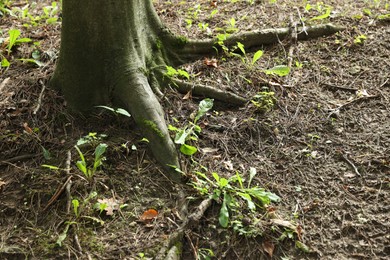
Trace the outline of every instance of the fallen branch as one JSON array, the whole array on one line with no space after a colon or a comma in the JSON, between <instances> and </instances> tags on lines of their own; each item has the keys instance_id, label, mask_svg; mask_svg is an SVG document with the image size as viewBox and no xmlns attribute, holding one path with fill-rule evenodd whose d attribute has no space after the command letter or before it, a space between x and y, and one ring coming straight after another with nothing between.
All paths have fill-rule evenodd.
<instances>
[{"instance_id":1,"label":"fallen branch","mask_svg":"<svg viewBox=\"0 0 390 260\"><path fill-rule=\"evenodd\" d=\"M41 105L44 91L45 91L46 86L45 85L42 81L43 80L39 80L39 82L42 86L42 88L40 94L38 98L37 105L33 112L34 116L37 113Z\"/></svg>"},{"instance_id":2,"label":"fallen branch","mask_svg":"<svg viewBox=\"0 0 390 260\"><path fill-rule=\"evenodd\" d=\"M335 114L337 114L343 109L344 109L349 106L360 101L368 99L376 98L380 97L377 95L373 95L371 96L363 96L348 102L344 104L338 106L337 108L333 109L329 109L330 113L328 116L328 118Z\"/></svg>"}]
</instances>

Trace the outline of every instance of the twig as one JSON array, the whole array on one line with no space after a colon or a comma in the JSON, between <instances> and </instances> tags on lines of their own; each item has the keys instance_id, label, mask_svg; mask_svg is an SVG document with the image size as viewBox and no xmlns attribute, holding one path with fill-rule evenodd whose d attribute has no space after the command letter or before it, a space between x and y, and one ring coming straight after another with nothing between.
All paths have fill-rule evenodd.
<instances>
[{"instance_id":1,"label":"twig","mask_svg":"<svg viewBox=\"0 0 390 260\"><path fill-rule=\"evenodd\" d=\"M341 153L342 158L352 167L355 173L359 176L361 176L360 172L359 172L357 167L354 164L346 155L342 154Z\"/></svg>"},{"instance_id":2,"label":"twig","mask_svg":"<svg viewBox=\"0 0 390 260\"><path fill-rule=\"evenodd\" d=\"M360 97L358 98L341 105L334 109L330 109L330 115L329 113L328 118L332 115L334 114L338 114L342 109L344 109L349 106L359 101L367 99L376 98L379 96L377 95L373 95L371 96L366 96Z\"/></svg>"},{"instance_id":3,"label":"twig","mask_svg":"<svg viewBox=\"0 0 390 260\"><path fill-rule=\"evenodd\" d=\"M45 211L55 202L65 189L68 184L71 180L72 176L69 176L63 185L59 187L51 198L48 202L43 211Z\"/></svg>"},{"instance_id":4,"label":"twig","mask_svg":"<svg viewBox=\"0 0 390 260\"><path fill-rule=\"evenodd\" d=\"M298 37L297 30L297 22L295 22L292 15L290 15L290 30L292 43L289 48L288 57L288 67L291 69L293 59L294 49L297 42Z\"/></svg>"},{"instance_id":5,"label":"twig","mask_svg":"<svg viewBox=\"0 0 390 260\"><path fill-rule=\"evenodd\" d=\"M30 159L35 157L39 155L37 154L24 154L26 155L22 155L18 156L8 159L1 161L0 160L0 165L7 164L14 162L21 161L21 160Z\"/></svg>"},{"instance_id":6,"label":"twig","mask_svg":"<svg viewBox=\"0 0 390 260\"><path fill-rule=\"evenodd\" d=\"M327 83L321 83L321 85L331 88L332 88L348 91L355 92L359 90L360 89L355 88L351 88L347 87L339 86Z\"/></svg>"},{"instance_id":7,"label":"twig","mask_svg":"<svg viewBox=\"0 0 390 260\"><path fill-rule=\"evenodd\" d=\"M72 181L71 179L68 182L66 185L66 190L67 202L66 211L68 215L70 213L71 205L71 189ZM67 152L67 159L65 165L65 171L67 175L70 178L72 177L70 176L71 154L70 150L69 149Z\"/></svg>"},{"instance_id":8,"label":"twig","mask_svg":"<svg viewBox=\"0 0 390 260\"><path fill-rule=\"evenodd\" d=\"M185 234L190 245L193 251L194 257L194 259L199 259L198 256L197 250L196 249L188 233L186 231Z\"/></svg>"},{"instance_id":9,"label":"twig","mask_svg":"<svg viewBox=\"0 0 390 260\"><path fill-rule=\"evenodd\" d=\"M37 113L41 105L42 101L43 94L45 90L46 87L42 80L39 80L39 82L42 86L42 88L40 94L38 98L37 105L33 112L34 116Z\"/></svg>"},{"instance_id":10,"label":"twig","mask_svg":"<svg viewBox=\"0 0 390 260\"><path fill-rule=\"evenodd\" d=\"M306 26L303 18L299 10L299 8L295 7L295 8L297 11L302 27L302 32L304 32L307 36L308 32L306 30L307 27Z\"/></svg>"},{"instance_id":11,"label":"twig","mask_svg":"<svg viewBox=\"0 0 390 260\"><path fill-rule=\"evenodd\" d=\"M76 247L80 254L82 254L82 250L78 237L76 233L74 235L74 239L76 246Z\"/></svg>"},{"instance_id":12,"label":"twig","mask_svg":"<svg viewBox=\"0 0 390 260\"><path fill-rule=\"evenodd\" d=\"M0 87L0 92L1 94L2 90L8 82L10 79L10 77L7 78L6 78L1 82Z\"/></svg>"}]
</instances>

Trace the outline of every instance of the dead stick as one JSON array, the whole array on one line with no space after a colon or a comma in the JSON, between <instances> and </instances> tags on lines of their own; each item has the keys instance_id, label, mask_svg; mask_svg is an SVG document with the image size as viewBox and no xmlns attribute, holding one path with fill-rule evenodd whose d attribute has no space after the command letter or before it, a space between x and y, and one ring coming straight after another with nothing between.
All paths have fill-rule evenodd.
<instances>
[{"instance_id":1,"label":"dead stick","mask_svg":"<svg viewBox=\"0 0 390 260\"><path fill-rule=\"evenodd\" d=\"M40 94L38 98L37 105L33 112L34 116L37 113L41 105L42 101L43 94L45 90L46 87L42 80L39 80L39 82L42 86L42 88Z\"/></svg>"}]
</instances>

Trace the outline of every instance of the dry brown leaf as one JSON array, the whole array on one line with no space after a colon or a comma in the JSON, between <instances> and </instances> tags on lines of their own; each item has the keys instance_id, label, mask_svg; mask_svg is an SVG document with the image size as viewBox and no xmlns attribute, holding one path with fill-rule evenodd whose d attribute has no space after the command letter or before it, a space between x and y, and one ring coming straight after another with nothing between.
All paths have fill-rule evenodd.
<instances>
[{"instance_id":1,"label":"dry brown leaf","mask_svg":"<svg viewBox=\"0 0 390 260\"><path fill-rule=\"evenodd\" d=\"M185 100L191 99L192 95L192 92L190 91L188 92L187 93L182 99Z\"/></svg>"},{"instance_id":2,"label":"dry brown leaf","mask_svg":"<svg viewBox=\"0 0 390 260\"><path fill-rule=\"evenodd\" d=\"M206 66L211 67L218 68L218 60L214 58L211 59L205 58L203 62Z\"/></svg>"},{"instance_id":3,"label":"dry brown leaf","mask_svg":"<svg viewBox=\"0 0 390 260\"><path fill-rule=\"evenodd\" d=\"M218 1L217 0L213 0L210 2L210 6L216 8L218 3Z\"/></svg>"},{"instance_id":4,"label":"dry brown leaf","mask_svg":"<svg viewBox=\"0 0 390 260\"><path fill-rule=\"evenodd\" d=\"M2 187L6 185L6 181L5 183L1 178L0 180L0 192L2 188Z\"/></svg>"},{"instance_id":5,"label":"dry brown leaf","mask_svg":"<svg viewBox=\"0 0 390 260\"><path fill-rule=\"evenodd\" d=\"M110 216L113 215L114 211L119 209L121 201L120 203L120 201L113 198L108 198L110 199L98 199L98 201L100 204L104 204L106 207L105 206L104 211L106 211L106 215Z\"/></svg>"},{"instance_id":6,"label":"dry brown leaf","mask_svg":"<svg viewBox=\"0 0 390 260\"><path fill-rule=\"evenodd\" d=\"M33 130L29 127L27 123L24 123L23 126L26 132L30 134L33 133Z\"/></svg>"},{"instance_id":7,"label":"dry brown leaf","mask_svg":"<svg viewBox=\"0 0 390 260\"><path fill-rule=\"evenodd\" d=\"M154 209L149 209L147 210L141 215L139 219L140 221L145 223L149 223L158 216L158 211Z\"/></svg>"},{"instance_id":8,"label":"dry brown leaf","mask_svg":"<svg viewBox=\"0 0 390 260\"><path fill-rule=\"evenodd\" d=\"M271 258L273 257L273 253L275 248L275 245L269 240L265 240L262 244L263 249Z\"/></svg>"}]
</instances>

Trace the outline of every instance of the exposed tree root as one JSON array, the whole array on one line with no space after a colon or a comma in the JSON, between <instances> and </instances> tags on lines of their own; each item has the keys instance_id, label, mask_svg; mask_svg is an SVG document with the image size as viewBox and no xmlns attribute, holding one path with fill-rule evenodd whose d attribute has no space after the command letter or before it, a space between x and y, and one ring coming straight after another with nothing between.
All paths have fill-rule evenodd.
<instances>
[{"instance_id":1,"label":"exposed tree root","mask_svg":"<svg viewBox=\"0 0 390 260\"><path fill-rule=\"evenodd\" d=\"M198 224L199 220L204 216L206 210L210 207L212 203L212 199L209 198L202 201L193 213L186 218L184 220L182 224L178 230L173 233L168 239L156 257L156 259L160 259L171 260L180 259L182 241L184 236L185 232Z\"/></svg>"},{"instance_id":2,"label":"exposed tree root","mask_svg":"<svg viewBox=\"0 0 390 260\"><path fill-rule=\"evenodd\" d=\"M266 29L256 30L249 32L234 34L228 37L224 43L225 46L230 47L236 45L237 42L241 42L248 49L261 46L274 44L281 40L282 40L291 35L290 28L275 28L273 29ZM215 51L213 47L217 44L217 38L212 39L202 40L189 40L179 52L180 56L187 60L193 60L212 53ZM302 27L298 28L298 40L307 40L333 34L340 31L344 30L345 28L328 23L328 24L315 25L308 27Z\"/></svg>"},{"instance_id":3,"label":"exposed tree root","mask_svg":"<svg viewBox=\"0 0 390 260\"><path fill-rule=\"evenodd\" d=\"M150 147L156 159L170 174L170 178L175 182L181 182L181 174L173 169L176 167L180 169L176 148L170 137L164 118L164 113L162 108L151 88L145 75L138 71L131 71L126 73L122 73L121 77L117 82L114 94L114 98L123 104L133 117L136 122L150 142ZM129 92L129 86L132 86L132 90Z\"/></svg>"}]
</instances>

